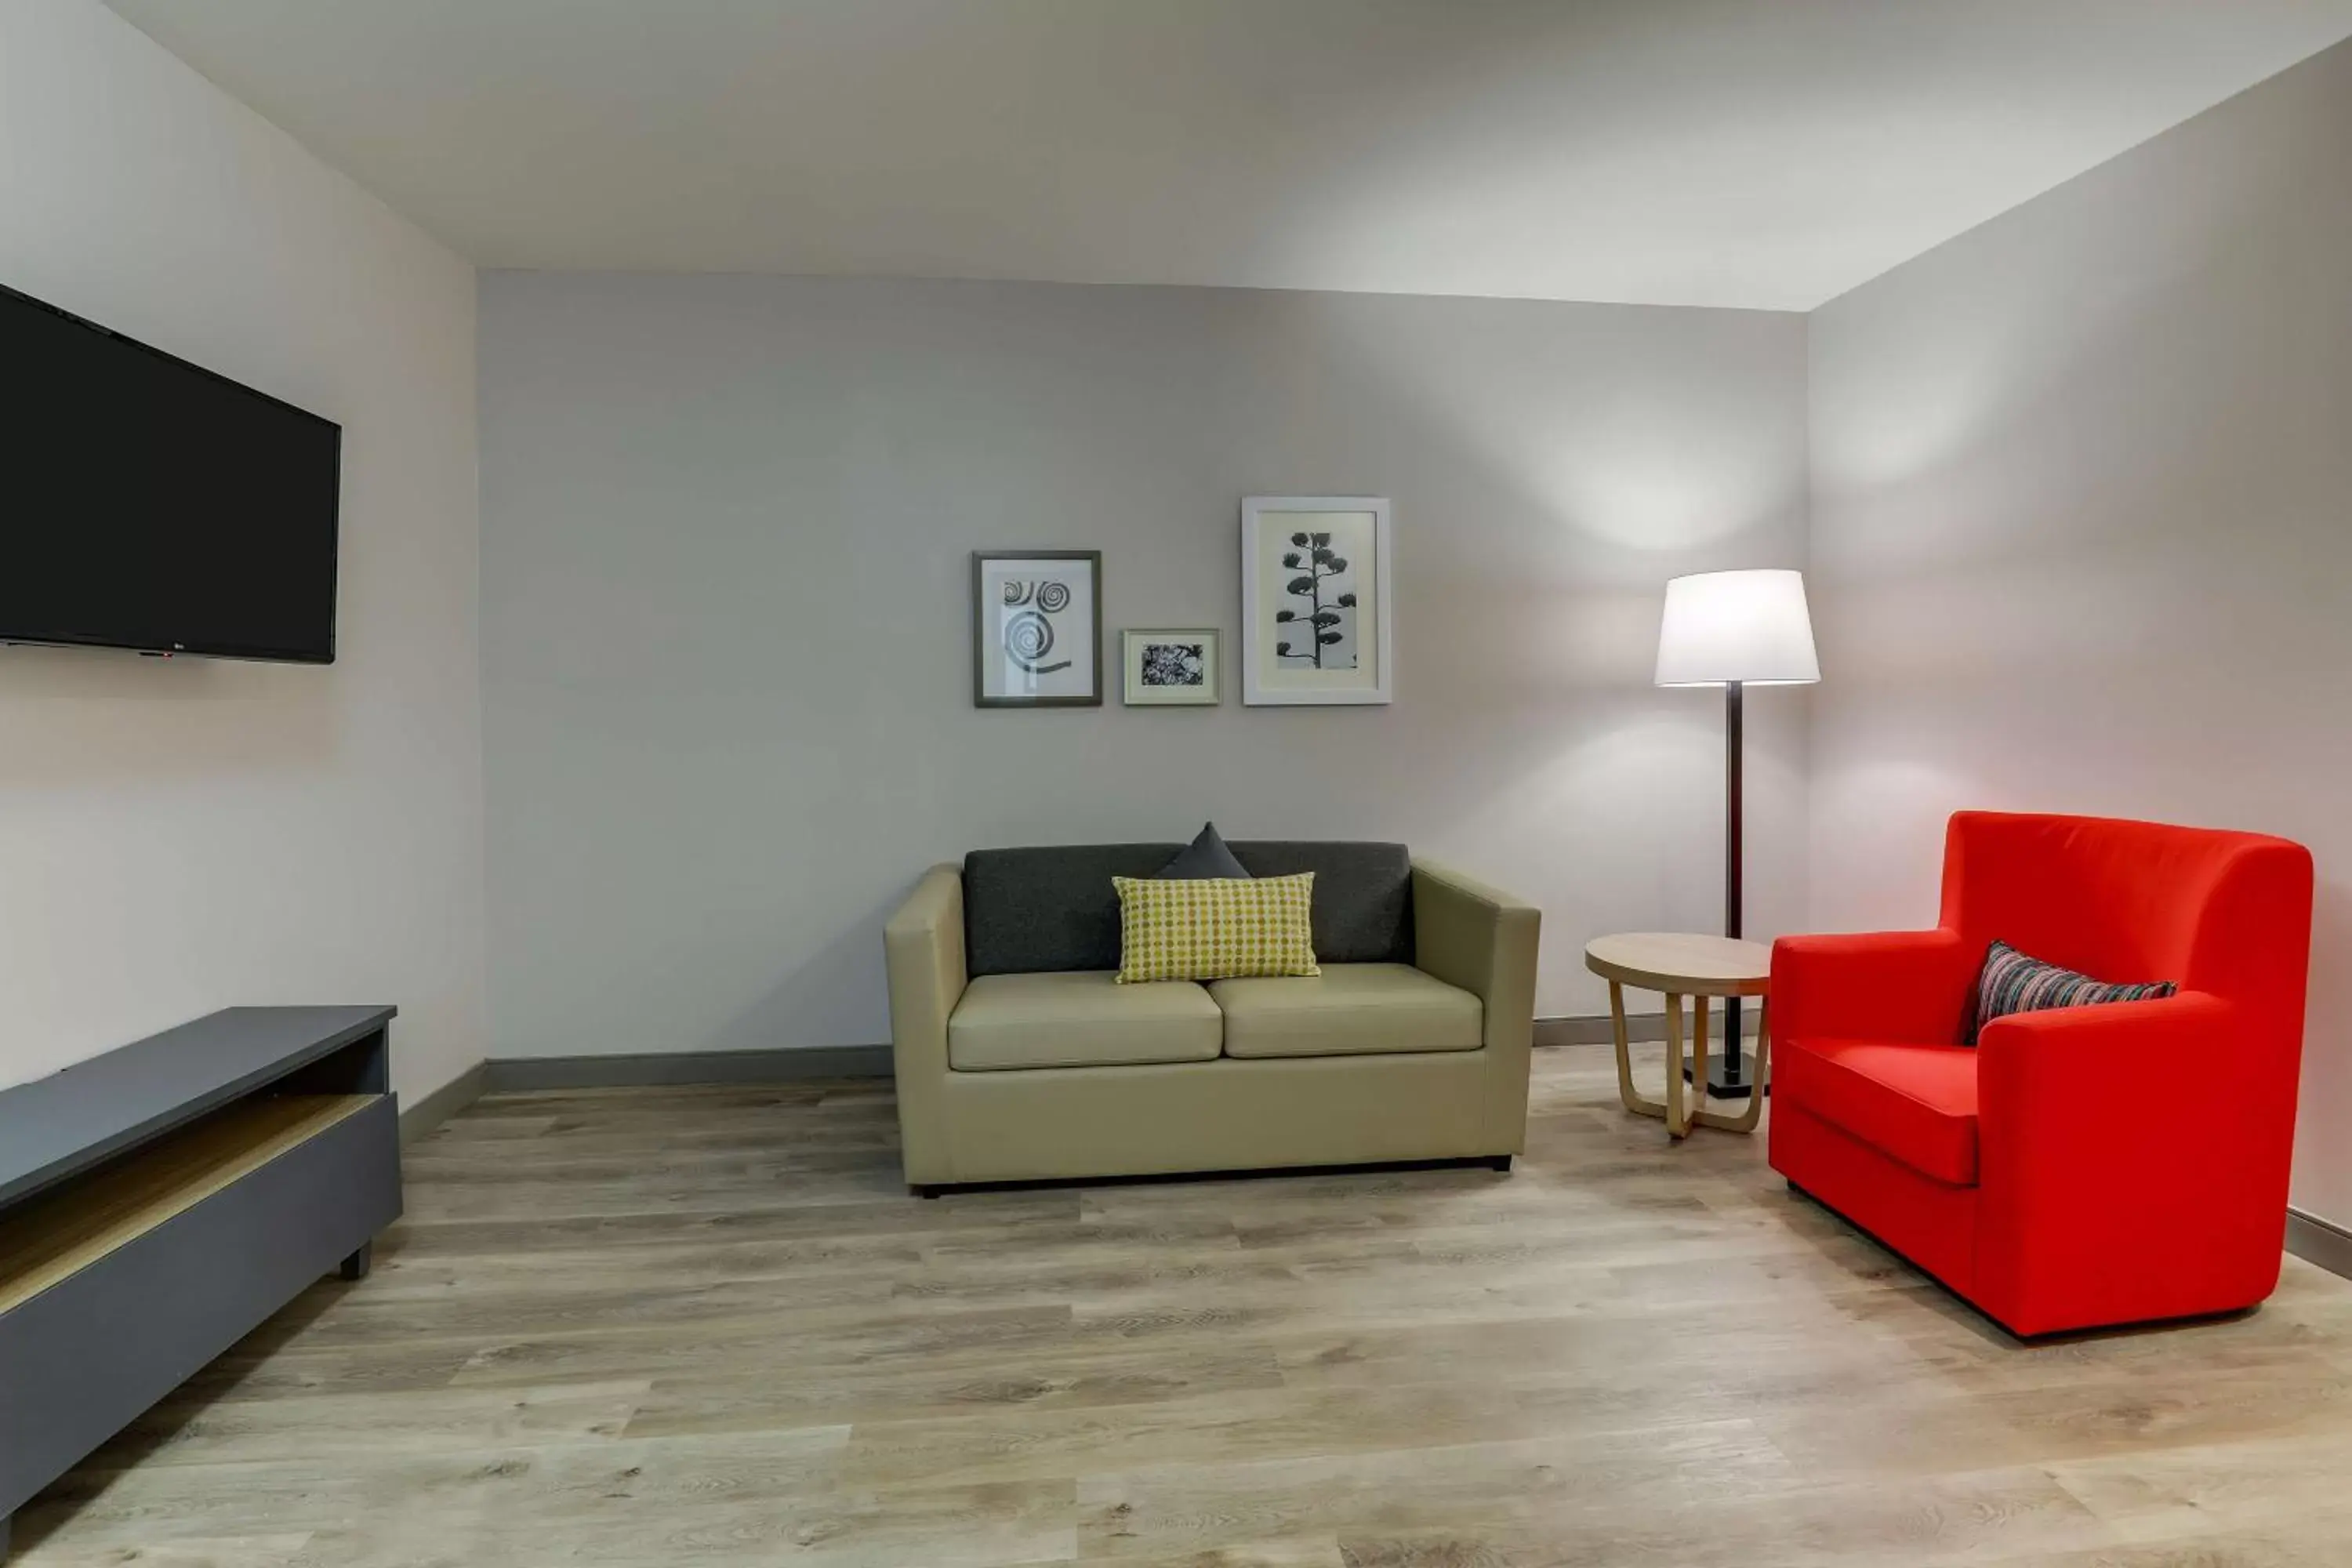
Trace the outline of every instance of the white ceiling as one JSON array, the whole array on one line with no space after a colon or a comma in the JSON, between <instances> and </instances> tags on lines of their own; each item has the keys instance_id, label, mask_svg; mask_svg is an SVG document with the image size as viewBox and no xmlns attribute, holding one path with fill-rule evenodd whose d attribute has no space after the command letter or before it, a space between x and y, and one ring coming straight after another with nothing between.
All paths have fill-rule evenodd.
<instances>
[{"instance_id":1,"label":"white ceiling","mask_svg":"<svg viewBox=\"0 0 2352 1568\"><path fill-rule=\"evenodd\" d=\"M883 274L1192 283L1808 309L2352 33L2351 0L110 0L116 10L478 263L494 267Z\"/></svg>"}]
</instances>

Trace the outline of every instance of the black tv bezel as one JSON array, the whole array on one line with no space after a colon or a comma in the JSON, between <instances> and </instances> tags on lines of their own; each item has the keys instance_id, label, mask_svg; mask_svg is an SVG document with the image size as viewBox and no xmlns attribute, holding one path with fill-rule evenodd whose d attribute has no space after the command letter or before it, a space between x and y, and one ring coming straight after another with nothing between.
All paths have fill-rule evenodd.
<instances>
[{"instance_id":1,"label":"black tv bezel","mask_svg":"<svg viewBox=\"0 0 2352 1568\"><path fill-rule=\"evenodd\" d=\"M324 652L223 643L140 643L93 637L41 637L15 635L0 626L0 646L105 648L170 657L180 655L265 662L322 666L335 663L339 643L342 425L336 421L16 289L0 282L0 297L35 307L99 335L196 374L241 394L326 426L333 435L336 487L329 564L330 611Z\"/></svg>"}]
</instances>

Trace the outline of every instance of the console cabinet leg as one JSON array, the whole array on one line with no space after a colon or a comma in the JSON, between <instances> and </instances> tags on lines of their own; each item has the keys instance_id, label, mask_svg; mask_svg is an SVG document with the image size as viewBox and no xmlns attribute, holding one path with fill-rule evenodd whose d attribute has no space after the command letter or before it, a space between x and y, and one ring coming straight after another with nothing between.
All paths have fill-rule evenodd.
<instances>
[{"instance_id":1,"label":"console cabinet leg","mask_svg":"<svg viewBox=\"0 0 2352 1568\"><path fill-rule=\"evenodd\" d=\"M1508 1154L1491 1157L1489 1163L1493 1171L1507 1173L1513 1169L1514 1156Z\"/></svg>"},{"instance_id":2,"label":"console cabinet leg","mask_svg":"<svg viewBox=\"0 0 2352 1568\"><path fill-rule=\"evenodd\" d=\"M373 1246L372 1240L343 1259L339 1266L339 1277L345 1281L358 1281L365 1279L372 1269Z\"/></svg>"}]
</instances>

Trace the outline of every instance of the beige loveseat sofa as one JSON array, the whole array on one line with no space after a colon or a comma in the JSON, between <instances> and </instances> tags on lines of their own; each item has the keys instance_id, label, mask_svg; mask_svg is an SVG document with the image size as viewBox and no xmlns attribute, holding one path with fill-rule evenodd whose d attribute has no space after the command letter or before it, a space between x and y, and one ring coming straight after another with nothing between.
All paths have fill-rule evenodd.
<instances>
[{"instance_id":1,"label":"beige loveseat sofa","mask_svg":"<svg viewBox=\"0 0 2352 1568\"><path fill-rule=\"evenodd\" d=\"M1505 1170L1524 1142L1539 915L1535 906L1381 843L1243 842L1231 848L1254 876L1316 872L1312 921L1321 976L1117 985L1120 921L1112 876L1153 876L1182 846L1117 845L980 851L929 872L887 926L887 956L905 1178L919 1193L955 1184L1480 1157Z\"/></svg>"}]
</instances>

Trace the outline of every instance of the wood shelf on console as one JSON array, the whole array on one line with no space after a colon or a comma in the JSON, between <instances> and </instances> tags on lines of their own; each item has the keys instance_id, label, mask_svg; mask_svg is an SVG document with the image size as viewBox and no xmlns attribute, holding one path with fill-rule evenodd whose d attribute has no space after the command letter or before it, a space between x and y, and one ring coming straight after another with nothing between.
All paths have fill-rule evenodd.
<instances>
[{"instance_id":1,"label":"wood shelf on console","mask_svg":"<svg viewBox=\"0 0 2352 1568\"><path fill-rule=\"evenodd\" d=\"M141 1148L103 1168L0 1215L0 1314L5 1314L383 1099L376 1095L287 1095L240 1101Z\"/></svg>"}]
</instances>

